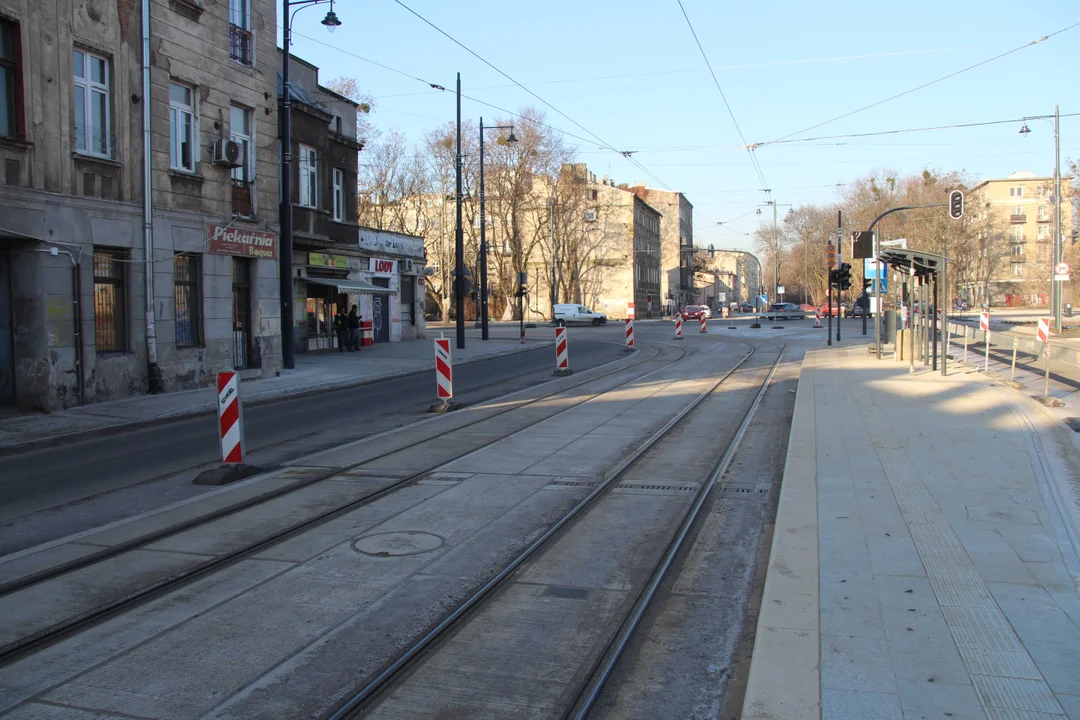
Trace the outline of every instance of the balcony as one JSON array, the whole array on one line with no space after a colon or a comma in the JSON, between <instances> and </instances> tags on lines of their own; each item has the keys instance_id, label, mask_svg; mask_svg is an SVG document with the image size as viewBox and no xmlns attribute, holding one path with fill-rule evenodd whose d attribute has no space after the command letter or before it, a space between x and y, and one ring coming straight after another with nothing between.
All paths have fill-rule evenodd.
<instances>
[{"instance_id":1,"label":"balcony","mask_svg":"<svg viewBox=\"0 0 1080 720\"><path fill-rule=\"evenodd\" d=\"M1049 214L1044 215L1040 213L1037 218L1037 222L1042 223L1048 223L1053 221L1053 216Z\"/></svg>"},{"instance_id":2,"label":"balcony","mask_svg":"<svg viewBox=\"0 0 1080 720\"><path fill-rule=\"evenodd\" d=\"M1026 255L1010 255L1009 259L1011 263L1026 263L1027 259Z\"/></svg>"},{"instance_id":3,"label":"balcony","mask_svg":"<svg viewBox=\"0 0 1080 720\"><path fill-rule=\"evenodd\" d=\"M234 178L232 181L232 211L234 215L243 216L250 216L254 215L253 199L252 194L252 183Z\"/></svg>"},{"instance_id":4,"label":"balcony","mask_svg":"<svg viewBox=\"0 0 1080 720\"><path fill-rule=\"evenodd\" d=\"M252 65L253 48L252 35L250 31L235 25L230 25L230 59L235 62L248 66Z\"/></svg>"},{"instance_id":5,"label":"balcony","mask_svg":"<svg viewBox=\"0 0 1080 720\"><path fill-rule=\"evenodd\" d=\"M1026 214L1012 214L1010 217L1010 221L1013 223L1026 223Z\"/></svg>"}]
</instances>

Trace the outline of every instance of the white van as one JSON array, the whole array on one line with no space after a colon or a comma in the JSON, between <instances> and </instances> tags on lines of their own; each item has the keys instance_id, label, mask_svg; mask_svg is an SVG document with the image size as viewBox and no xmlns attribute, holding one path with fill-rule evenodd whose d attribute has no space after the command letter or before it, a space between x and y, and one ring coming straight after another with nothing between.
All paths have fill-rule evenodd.
<instances>
[{"instance_id":1,"label":"white van","mask_svg":"<svg viewBox=\"0 0 1080 720\"><path fill-rule=\"evenodd\" d=\"M556 304L554 307L554 325L563 327L569 324L588 324L597 325L606 323L607 319L605 315L591 310L583 305L573 304Z\"/></svg>"}]
</instances>

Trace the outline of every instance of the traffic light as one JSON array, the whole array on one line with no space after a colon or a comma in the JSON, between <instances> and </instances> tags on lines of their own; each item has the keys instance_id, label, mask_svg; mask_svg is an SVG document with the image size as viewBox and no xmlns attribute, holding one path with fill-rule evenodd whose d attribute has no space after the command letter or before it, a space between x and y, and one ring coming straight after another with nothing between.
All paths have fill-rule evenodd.
<instances>
[{"instance_id":1,"label":"traffic light","mask_svg":"<svg viewBox=\"0 0 1080 720\"><path fill-rule=\"evenodd\" d=\"M829 274L828 281L830 286L834 286L838 284L838 269L829 269Z\"/></svg>"},{"instance_id":2,"label":"traffic light","mask_svg":"<svg viewBox=\"0 0 1080 720\"><path fill-rule=\"evenodd\" d=\"M838 285L840 290L848 290L851 286L851 265L847 263L842 263L837 273Z\"/></svg>"},{"instance_id":3,"label":"traffic light","mask_svg":"<svg viewBox=\"0 0 1080 720\"><path fill-rule=\"evenodd\" d=\"M515 294L516 297L524 298L528 293L527 280L527 272L518 272L518 284L519 286Z\"/></svg>"},{"instance_id":4,"label":"traffic light","mask_svg":"<svg viewBox=\"0 0 1080 720\"><path fill-rule=\"evenodd\" d=\"M873 280L869 278L864 278L862 282L863 283L862 292L863 294L867 294L871 291L872 287Z\"/></svg>"},{"instance_id":5,"label":"traffic light","mask_svg":"<svg viewBox=\"0 0 1080 720\"><path fill-rule=\"evenodd\" d=\"M963 216L964 208L964 195L962 191L958 190L955 190L950 193L949 202L949 216L953 219L959 219Z\"/></svg>"}]
</instances>

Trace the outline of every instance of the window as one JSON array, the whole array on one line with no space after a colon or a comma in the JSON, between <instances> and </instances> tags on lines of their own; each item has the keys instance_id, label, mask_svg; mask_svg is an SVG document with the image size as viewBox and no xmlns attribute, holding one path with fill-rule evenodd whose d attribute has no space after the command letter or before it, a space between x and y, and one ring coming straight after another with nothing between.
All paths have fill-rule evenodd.
<instances>
[{"instance_id":1,"label":"window","mask_svg":"<svg viewBox=\"0 0 1080 720\"><path fill-rule=\"evenodd\" d=\"M231 170L232 186L233 215L253 215L255 210L254 205L254 194L251 190L255 175L253 143L252 113L248 109L233 105L230 109L230 139L240 145L239 166Z\"/></svg>"},{"instance_id":2,"label":"window","mask_svg":"<svg viewBox=\"0 0 1080 720\"><path fill-rule=\"evenodd\" d=\"M127 251L117 250L105 250L95 248L93 257L94 275L95 343L97 352L121 352L127 350L126 337L126 305L125 266L129 258Z\"/></svg>"},{"instance_id":3,"label":"window","mask_svg":"<svg viewBox=\"0 0 1080 720\"><path fill-rule=\"evenodd\" d=\"M1017 216L1024 215L1024 210L1023 206L1017 205L1018 206L1013 206L1012 215Z\"/></svg>"},{"instance_id":4,"label":"window","mask_svg":"<svg viewBox=\"0 0 1080 720\"><path fill-rule=\"evenodd\" d=\"M344 193L344 172L340 169L333 169L333 219L340 222L344 220L344 206L345 202Z\"/></svg>"},{"instance_id":5,"label":"window","mask_svg":"<svg viewBox=\"0 0 1080 720\"><path fill-rule=\"evenodd\" d=\"M1023 197L1023 190L1025 189L1021 186L1016 188L1016 196L1019 197Z\"/></svg>"},{"instance_id":6,"label":"window","mask_svg":"<svg viewBox=\"0 0 1080 720\"><path fill-rule=\"evenodd\" d=\"M1022 225L1016 225L1011 228L1012 241L1015 243L1021 243L1025 241L1024 233L1024 229Z\"/></svg>"},{"instance_id":7,"label":"window","mask_svg":"<svg viewBox=\"0 0 1080 720\"><path fill-rule=\"evenodd\" d=\"M192 88L176 83L171 82L169 88L170 106L169 110L170 126L170 168L190 172L195 172L195 148L194 94Z\"/></svg>"},{"instance_id":8,"label":"window","mask_svg":"<svg viewBox=\"0 0 1080 720\"><path fill-rule=\"evenodd\" d=\"M317 154L315 149L301 144L300 150L299 176L300 192L299 205L313 208L317 207Z\"/></svg>"},{"instance_id":9,"label":"window","mask_svg":"<svg viewBox=\"0 0 1080 720\"><path fill-rule=\"evenodd\" d=\"M1046 221L1050 220L1050 207L1046 205L1040 205L1038 209L1038 221Z\"/></svg>"},{"instance_id":10,"label":"window","mask_svg":"<svg viewBox=\"0 0 1080 720\"><path fill-rule=\"evenodd\" d=\"M1040 225L1037 230L1037 240L1044 242L1049 241L1051 237L1051 229L1049 225Z\"/></svg>"},{"instance_id":11,"label":"window","mask_svg":"<svg viewBox=\"0 0 1080 720\"><path fill-rule=\"evenodd\" d=\"M196 347L202 345L201 328L201 294L200 290L201 270L201 259L199 255L179 254L174 257L175 330L176 346L180 348L185 347Z\"/></svg>"},{"instance_id":12,"label":"window","mask_svg":"<svg viewBox=\"0 0 1080 720\"><path fill-rule=\"evenodd\" d=\"M96 55L76 49L73 54L74 74L75 129L76 151L106 157L111 155L109 95L109 61Z\"/></svg>"},{"instance_id":13,"label":"window","mask_svg":"<svg viewBox=\"0 0 1080 720\"><path fill-rule=\"evenodd\" d=\"M1016 277L1023 277L1024 273L1024 267L1023 263L1014 263L1011 265L1012 275Z\"/></svg>"},{"instance_id":14,"label":"window","mask_svg":"<svg viewBox=\"0 0 1080 720\"><path fill-rule=\"evenodd\" d=\"M253 61L253 48L252 35L250 31L250 16L248 0L229 0L230 44L230 59L243 65L251 65Z\"/></svg>"},{"instance_id":15,"label":"window","mask_svg":"<svg viewBox=\"0 0 1080 720\"><path fill-rule=\"evenodd\" d=\"M1024 253L1024 246L1020 244L1015 244L1011 246L1011 254L1014 256L1022 256Z\"/></svg>"},{"instance_id":16,"label":"window","mask_svg":"<svg viewBox=\"0 0 1080 720\"><path fill-rule=\"evenodd\" d=\"M22 120L22 94L20 65L21 55L19 25L0 19L0 136L9 137L20 137L24 135Z\"/></svg>"}]
</instances>

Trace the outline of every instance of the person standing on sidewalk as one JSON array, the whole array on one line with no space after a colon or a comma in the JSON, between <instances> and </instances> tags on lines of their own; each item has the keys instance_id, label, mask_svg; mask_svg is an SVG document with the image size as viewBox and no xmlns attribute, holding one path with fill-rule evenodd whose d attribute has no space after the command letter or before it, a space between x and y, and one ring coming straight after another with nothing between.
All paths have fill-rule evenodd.
<instances>
[{"instance_id":1,"label":"person standing on sidewalk","mask_svg":"<svg viewBox=\"0 0 1080 720\"><path fill-rule=\"evenodd\" d=\"M349 338L350 338L349 351L359 351L361 348L360 334L361 320L358 311L358 306L353 304L348 316Z\"/></svg>"},{"instance_id":2,"label":"person standing on sidewalk","mask_svg":"<svg viewBox=\"0 0 1080 720\"><path fill-rule=\"evenodd\" d=\"M348 320L345 314L344 306L338 306L338 311L334 319L334 327L338 340L339 352L344 352L349 342Z\"/></svg>"}]
</instances>

